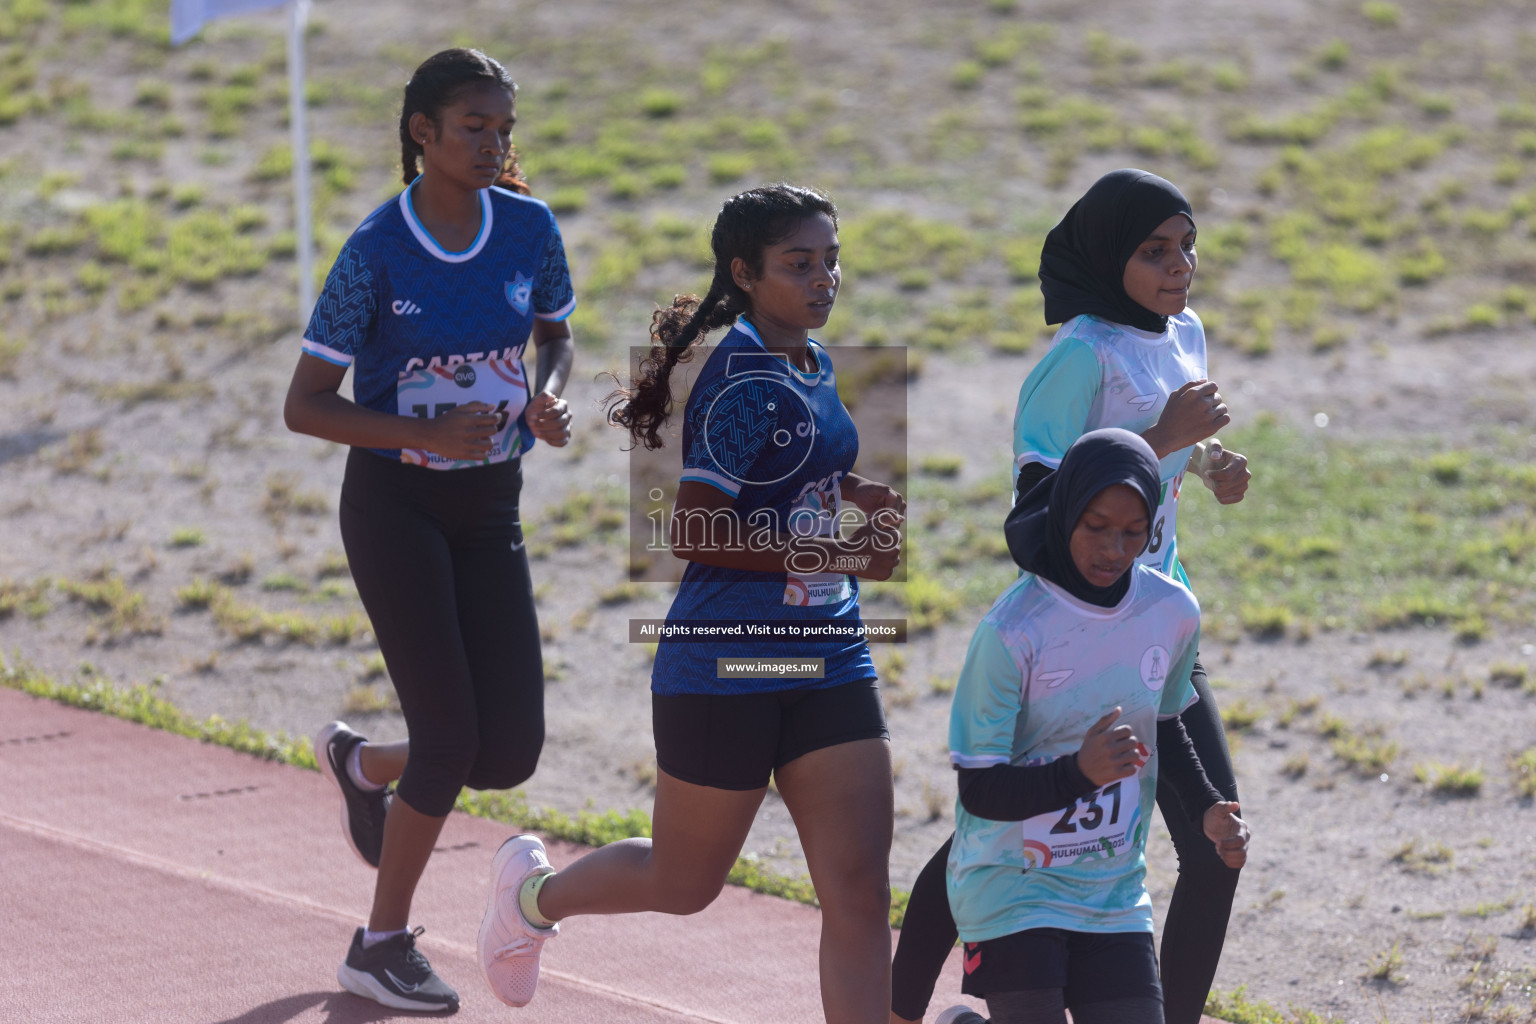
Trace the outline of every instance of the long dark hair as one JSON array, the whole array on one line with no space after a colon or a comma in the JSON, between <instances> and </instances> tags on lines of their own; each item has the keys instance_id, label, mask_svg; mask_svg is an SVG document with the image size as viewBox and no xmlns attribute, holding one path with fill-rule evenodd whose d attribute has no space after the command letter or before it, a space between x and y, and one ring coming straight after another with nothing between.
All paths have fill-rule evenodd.
<instances>
[{"instance_id":1,"label":"long dark hair","mask_svg":"<svg viewBox=\"0 0 1536 1024\"><path fill-rule=\"evenodd\" d=\"M731 269L734 258L742 258L754 280L763 274L765 250L790 236L804 220L822 213L837 223L836 208L830 199L815 190L780 182L751 189L731 197L724 204L712 229L711 246L715 261L712 281L704 297L678 294L671 306L655 310L651 328L652 348L629 387L619 387L607 397L609 422L626 429L634 442L654 451L664 445L660 432L672 414L673 402L669 379L674 366L691 358L691 346L710 331L729 325L751 309L749 296L733 279Z\"/></svg>"},{"instance_id":2,"label":"long dark hair","mask_svg":"<svg viewBox=\"0 0 1536 1024\"><path fill-rule=\"evenodd\" d=\"M478 50L456 48L438 52L419 65L405 87L399 127L403 181L408 186L419 176L418 159L423 155L423 147L411 134L409 123L414 114L421 113L440 127L441 109L451 103L465 88L482 83L494 84L506 89L516 98L516 84L502 65ZM522 194L529 194L529 188L518 164L515 147L510 149L506 163L495 184Z\"/></svg>"}]
</instances>

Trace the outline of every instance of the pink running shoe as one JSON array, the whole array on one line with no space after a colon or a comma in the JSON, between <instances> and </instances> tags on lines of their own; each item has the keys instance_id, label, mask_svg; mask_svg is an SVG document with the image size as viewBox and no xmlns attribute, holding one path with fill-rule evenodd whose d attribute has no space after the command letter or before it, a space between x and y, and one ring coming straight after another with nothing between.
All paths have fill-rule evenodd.
<instances>
[{"instance_id":1,"label":"pink running shoe","mask_svg":"<svg viewBox=\"0 0 1536 1024\"><path fill-rule=\"evenodd\" d=\"M519 894L524 881L536 875L554 873L539 837L525 834L512 837L501 846L493 859L489 902L479 931L478 950L483 976L497 998L513 1007L526 1006L534 996L538 979L540 954L543 944L558 933L558 924L543 929L528 922L520 907Z\"/></svg>"}]
</instances>

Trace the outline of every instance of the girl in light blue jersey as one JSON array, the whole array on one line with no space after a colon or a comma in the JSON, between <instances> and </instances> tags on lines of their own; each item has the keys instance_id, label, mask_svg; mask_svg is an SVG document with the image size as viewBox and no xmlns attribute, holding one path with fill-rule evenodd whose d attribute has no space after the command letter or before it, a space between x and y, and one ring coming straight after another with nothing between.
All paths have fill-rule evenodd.
<instances>
[{"instance_id":1,"label":"girl in light blue jersey","mask_svg":"<svg viewBox=\"0 0 1536 1024\"><path fill-rule=\"evenodd\" d=\"M888 734L868 647L858 633L858 578L887 579L897 563L903 498L890 487L854 474L858 434L838 395L830 352L808 336L827 322L841 280L835 207L816 191L779 184L749 190L726 201L713 229L714 278L703 300L683 296L654 317L652 350L633 386L615 394L614 417L638 444L658 448L672 408L672 369L693 356L692 344L711 329L731 328L698 370L683 415L683 471L673 515L672 551L689 562L667 618L669 625L744 623L829 638L801 644L756 635L725 642L692 638L662 641L652 670L653 718L658 765L652 837L612 843L554 874L536 836L518 836L504 844L493 861L491 897L478 940L482 970L497 997L512 1005L524 1005L534 993L541 947L567 916L652 911L685 915L701 911L719 895L772 780L794 819L821 907L821 991L826 1019L837 1024L886 1024L890 1004L889 859L894 813ZM815 679L774 675L770 664L812 659L822 667ZM843 537L845 506L855 506L870 520ZM756 670L734 675L720 665L725 658L749 660Z\"/></svg>"},{"instance_id":2,"label":"girl in light blue jersey","mask_svg":"<svg viewBox=\"0 0 1536 1024\"><path fill-rule=\"evenodd\" d=\"M370 918L356 933L337 977L346 989L396 1009L438 1011L458 1008L458 994L428 965L408 928L413 894L460 789L511 789L533 774L544 740L543 671L532 586L519 516L523 456L538 440L559 447L569 440L569 413L561 394L569 375L574 344L565 321L576 305L560 234L548 206L528 195L511 148L515 87L504 67L477 51L456 49L436 54L420 65L405 88L399 127L405 190L376 209L343 245L307 327L284 410L289 429L350 446L340 505L341 530L348 562L405 718L409 741L375 745L339 721L322 728L314 744L319 767L341 792L344 833L357 856L378 869ZM530 337L538 348L537 379L530 381L522 357ZM337 393L350 367L353 372L352 400Z\"/></svg>"},{"instance_id":3,"label":"girl in light blue jersey","mask_svg":"<svg viewBox=\"0 0 1536 1024\"><path fill-rule=\"evenodd\" d=\"M1070 444L1088 430L1115 425L1142 435L1159 458L1157 508L1140 562L1187 584L1176 543L1177 510L1187 471L1195 473L1224 505L1241 501L1250 479L1246 458L1209 439L1230 420L1216 384L1208 379L1204 328L1186 304L1197 263L1193 214L1187 199L1170 182L1144 171L1123 168L1097 181L1049 234L1042 251L1040 273L1047 323L1061 323L1051 348L1022 385L1014 423L1015 493L1021 497L1056 468ZM1163 930L1161 968L1169 1024L1197 1024L1217 968L1239 873L1221 863L1199 833L1175 813L1165 814L1179 860L1179 874ZM921 1019L955 934L940 886L947 843L920 873L914 887L896 956L893 1024ZM1238 797L1220 717L1198 658L1189 672L1200 699L1184 713L1184 723L1212 780L1229 801Z\"/></svg>"},{"instance_id":4,"label":"girl in light blue jersey","mask_svg":"<svg viewBox=\"0 0 1536 1024\"><path fill-rule=\"evenodd\" d=\"M1026 573L1001 596L976 630L957 686L951 716L951 758L960 775L957 829L947 866L949 900L965 949L965 993L986 998L993 1024L1063 1024L1068 1008L1077 1024L1164 1024L1143 852L1160 777L1180 798L1179 814L1199 828L1216 855L1234 869L1244 862L1249 834L1237 811L1207 780L1178 715L1197 699L1189 677L1198 646L1199 608L1188 589L1136 561L1149 542L1160 489L1156 459L1146 442L1128 431L1112 428L1089 432L1070 446L1056 472L1025 495L1007 520L1008 547Z\"/></svg>"}]
</instances>

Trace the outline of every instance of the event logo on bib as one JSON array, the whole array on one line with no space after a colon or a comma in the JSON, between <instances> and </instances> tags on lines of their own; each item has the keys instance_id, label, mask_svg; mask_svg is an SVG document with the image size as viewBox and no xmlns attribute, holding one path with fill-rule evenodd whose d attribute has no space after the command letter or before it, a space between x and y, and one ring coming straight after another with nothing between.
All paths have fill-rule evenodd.
<instances>
[{"instance_id":1,"label":"event logo on bib","mask_svg":"<svg viewBox=\"0 0 1536 1024\"><path fill-rule=\"evenodd\" d=\"M469 364L462 364L454 369L453 378L455 384L462 388L472 388L476 382L477 376L474 367Z\"/></svg>"},{"instance_id":2,"label":"event logo on bib","mask_svg":"<svg viewBox=\"0 0 1536 1024\"><path fill-rule=\"evenodd\" d=\"M518 271L513 281L505 282L505 295L511 307L519 313L526 315L529 310L531 300L532 280Z\"/></svg>"},{"instance_id":3,"label":"event logo on bib","mask_svg":"<svg viewBox=\"0 0 1536 1024\"><path fill-rule=\"evenodd\" d=\"M1158 691L1163 688L1169 668L1169 651L1160 645L1153 645L1145 651L1140 664L1141 678L1149 690Z\"/></svg>"},{"instance_id":4,"label":"event logo on bib","mask_svg":"<svg viewBox=\"0 0 1536 1024\"><path fill-rule=\"evenodd\" d=\"M1047 867L1051 865L1053 858L1050 846L1044 843L1034 840L1026 839L1023 844L1023 857L1026 863L1023 871Z\"/></svg>"}]
</instances>

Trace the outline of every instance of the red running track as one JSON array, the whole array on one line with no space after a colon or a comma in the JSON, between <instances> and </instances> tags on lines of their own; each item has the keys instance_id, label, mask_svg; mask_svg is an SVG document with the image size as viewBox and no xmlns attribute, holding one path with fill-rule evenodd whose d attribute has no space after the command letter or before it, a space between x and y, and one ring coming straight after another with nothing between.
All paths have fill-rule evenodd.
<instances>
[{"instance_id":1,"label":"red running track","mask_svg":"<svg viewBox=\"0 0 1536 1024\"><path fill-rule=\"evenodd\" d=\"M359 1024L434 1016L393 1011L339 990L334 972L370 903L373 873L353 856L340 835L338 797L317 774L6 690L0 692L0 1023ZM457 813L451 816L416 897L414 921L427 927L419 946L463 1000L454 1021L579 1022L583 1024L799 1024L821 1020L816 961L820 917L815 909L731 887L705 912L685 919L654 914L575 919L545 948L539 993L530 1007L516 1011L495 1001L480 979L474 950L492 853L510 832L505 826ZM935 1013L959 994L959 957L951 957L933 1005ZM557 867L582 854L583 848L555 841L549 851Z\"/></svg>"}]
</instances>

